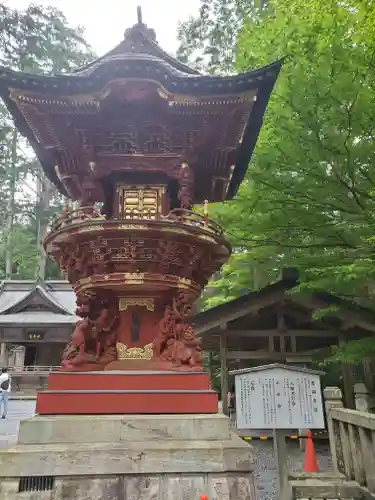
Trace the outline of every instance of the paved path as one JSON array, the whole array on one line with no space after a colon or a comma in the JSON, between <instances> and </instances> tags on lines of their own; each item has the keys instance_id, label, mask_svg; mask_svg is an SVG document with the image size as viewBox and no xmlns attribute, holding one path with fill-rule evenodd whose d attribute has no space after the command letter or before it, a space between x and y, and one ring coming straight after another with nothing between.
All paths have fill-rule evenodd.
<instances>
[{"instance_id":1,"label":"paved path","mask_svg":"<svg viewBox=\"0 0 375 500\"><path fill-rule=\"evenodd\" d=\"M278 496L277 491L277 481L276 466L273 455L273 448L272 441L253 441L250 446L252 446L255 456L255 473L257 496L257 500L277 500ZM0 447L4 448L15 444L18 435L19 421L33 416L35 409L35 401L14 400L10 402L8 420L0 420ZM303 454L300 450L297 442L288 442L288 462L290 471L299 472L303 471ZM328 443L317 442L316 446L319 470L324 471L330 470L331 464Z\"/></svg>"},{"instance_id":2,"label":"paved path","mask_svg":"<svg viewBox=\"0 0 375 500\"><path fill-rule=\"evenodd\" d=\"M32 417L35 411L35 401L31 400L9 400L9 412L6 420L0 420L0 448L7 447L14 444L17 439L20 420Z\"/></svg>"}]
</instances>

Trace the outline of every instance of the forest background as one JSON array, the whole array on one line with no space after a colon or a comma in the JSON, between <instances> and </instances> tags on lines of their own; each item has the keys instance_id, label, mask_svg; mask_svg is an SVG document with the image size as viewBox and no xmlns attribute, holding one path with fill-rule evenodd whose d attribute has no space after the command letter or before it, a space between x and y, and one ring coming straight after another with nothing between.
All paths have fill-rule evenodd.
<instances>
[{"instance_id":1,"label":"forest background","mask_svg":"<svg viewBox=\"0 0 375 500\"><path fill-rule=\"evenodd\" d=\"M375 1L347 0L340 2L329 0L202 0L198 15L180 24L178 58L207 73L225 74L251 70L285 57L283 68L270 102L256 149L246 178L235 200L210 207L210 216L221 224L234 249L232 258L206 290L199 306L208 308L263 287L276 279L282 267L297 267L301 277L300 290L321 289L374 309L375 277L375 149L374 140L375 70ZM57 265L46 259L41 244L53 215L61 211L64 201L45 177L27 144L17 132L4 107L0 106L0 279L46 279L61 278ZM62 13L51 7L32 6L23 12L11 9L0 3L0 64L22 71L52 73L68 71L93 58L94 54L84 38L83 28L70 26ZM336 355L336 360L356 362L366 357L375 357L375 342L371 339L349 343L345 350Z\"/></svg>"}]
</instances>

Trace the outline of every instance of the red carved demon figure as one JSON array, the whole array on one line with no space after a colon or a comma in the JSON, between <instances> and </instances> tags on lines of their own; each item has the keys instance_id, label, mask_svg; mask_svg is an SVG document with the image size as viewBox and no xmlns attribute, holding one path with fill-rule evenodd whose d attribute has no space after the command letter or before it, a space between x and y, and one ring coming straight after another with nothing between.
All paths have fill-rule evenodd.
<instances>
[{"instance_id":1,"label":"red carved demon figure","mask_svg":"<svg viewBox=\"0 0 375 500\"><path fill-rule=\"evenodd\" d=\"M68 371L91 370L98 370L102 369L110 362L116 359L116 332L118 325L118 312L116 299L106 296L105 298L92 294L79 297L81 298L77 299L77 309L76 314L84 319L77 323L70 342L64 350L61 368Z\"/></svg>"},{"instance_id":2,"label":"red carved demon figure","mask_svg":"<svg viewBox=\"0 0 375 500\"><path fill-rule=\"evenodd\" d=\"M157 335L153 343L154 361L158 360L165 363L169 363L173 366L193 370L202 370L203 363L203 359L201 351L200 341L196 336L192 327L186 322L191 312L191 299L186 293L180 292L173 298L172 305L167 305L162 319L158 325Z\"/></svg>"}]
</instances>

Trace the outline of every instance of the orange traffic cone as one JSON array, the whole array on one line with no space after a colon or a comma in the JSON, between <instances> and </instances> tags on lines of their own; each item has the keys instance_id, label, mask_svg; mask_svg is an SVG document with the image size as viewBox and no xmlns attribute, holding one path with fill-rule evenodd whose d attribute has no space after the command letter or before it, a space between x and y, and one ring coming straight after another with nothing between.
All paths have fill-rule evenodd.
<instances>
[{"instance_id":1,"label":"orange traffic cone","mask_svg":"<svg viewBox=\"0 0 375 500\"><path fill-rule=\"evenodd\" d=\"M200 496L200 500L208 500L208 495L203 494L201 495Z\"/></svg>"},{"instance_id":2,"label":"orange traffic cone","mask_svg":"<svg viewBox=\"0 0 375 500\"><path fill-rule=\"evenodd\" d=\"M304 468L304 472L308 472L309 473L314 472L318 472L318 468L316 455L314 443L312 438L312 434L310 430L307 430L306 435L307 437L306 442L305 455Z\"/></svg>"}]
</instances>

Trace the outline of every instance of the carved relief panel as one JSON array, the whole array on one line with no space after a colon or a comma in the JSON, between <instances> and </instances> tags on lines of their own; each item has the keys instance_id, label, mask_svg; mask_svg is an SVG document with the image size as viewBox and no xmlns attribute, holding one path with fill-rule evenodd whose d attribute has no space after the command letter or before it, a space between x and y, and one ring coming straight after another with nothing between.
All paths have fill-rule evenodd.
<instances>
[{"instance_id":1,"label":"carved relief panel","mask_svg":"<svg viewBox=\"0 0 375 500\"><path fill-rule=\"evenodd\" d=\"M132 186L124 185L118 185L116 190L117 198L117 207L115 207L118 218L129 219L127 220L138 219L145 219L154 220L159 218L163 211L163 207L165 192L165 186L144 186L136 185Z\"/></svg>"}]
</instances>

